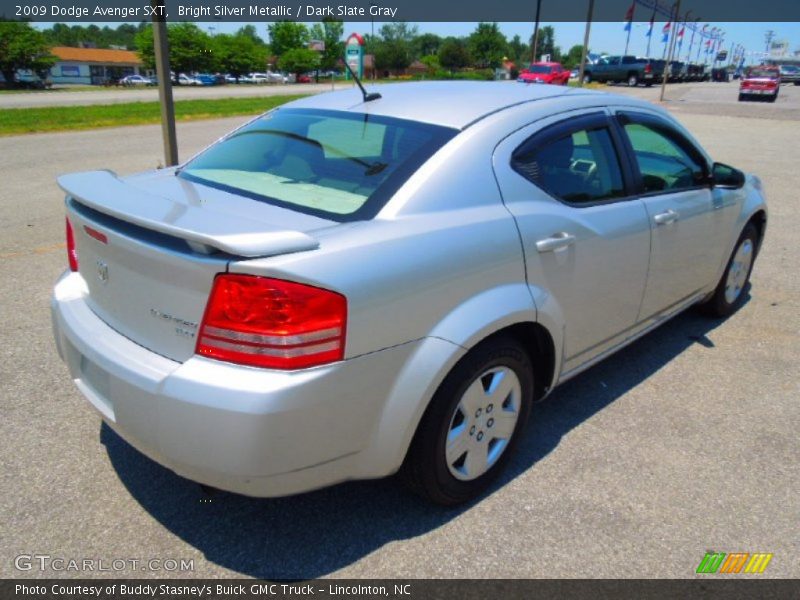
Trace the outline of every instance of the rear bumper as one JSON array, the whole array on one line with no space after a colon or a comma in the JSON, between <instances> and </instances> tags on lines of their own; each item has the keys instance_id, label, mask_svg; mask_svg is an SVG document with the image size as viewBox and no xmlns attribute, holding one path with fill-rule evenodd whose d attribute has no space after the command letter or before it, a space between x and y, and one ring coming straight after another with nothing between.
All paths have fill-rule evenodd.
<instances>
[{"instance_id":1,"label":"rear bumper","mask_svg":"<svg viewBox=\"0 0 800 600\"><path fill-rule=\"evenodd\" d=\"M386 401L402 388L419 389L406 379L415 375L407 366L412 357L448 363L458 347L442 340L427 338L322 367L288 372L242 367L196 356L180 364L143 348L111 329L91 311L85 301L86 287L80 275L68 272L57 282L52 301L52 319L57 346L75 384L113 430L148 457L183 476L208 485L253 496L280 496L306 491L350 479L388 475L400 465L405 447L387 449L376 432L384 417ZM403 402L424 404L418 393ZM404 421L397 428L410 426Z\"/></svg>"},{"instance_id":2,"label":"rear bumper","mask_svg":"<svg viewBox=\"0 0 800 600\"><path fill-rule=\"evenodd\" d=\"M746 95L776 95L778 92L778 87L770 89L746 88L740 88L739 93Z\"/></svg>"}]
</instances>

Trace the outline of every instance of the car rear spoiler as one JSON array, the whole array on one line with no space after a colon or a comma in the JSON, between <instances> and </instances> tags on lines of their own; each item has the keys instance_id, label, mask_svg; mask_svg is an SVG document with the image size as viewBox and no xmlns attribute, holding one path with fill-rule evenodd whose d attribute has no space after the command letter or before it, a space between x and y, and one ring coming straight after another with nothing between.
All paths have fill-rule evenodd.
<instances>
[{"instance_id":1,"label":"car rear spoiler","mask_svg":"<svg viewBox=\"0 0 800 600\"><path fill-rule=\"evenodd\" d=\"M212 210L207 206L192 206L142 191L124 182L113 171L101 170L64 175L58 178L58 184L67 195L79 203L107 215L147 229L185 240L194 251L209 254L219 251L242 257L263 257L315 249L319 247L319 241L301 231L283 230L261 221Z\"/></svg>"}]
</instances>

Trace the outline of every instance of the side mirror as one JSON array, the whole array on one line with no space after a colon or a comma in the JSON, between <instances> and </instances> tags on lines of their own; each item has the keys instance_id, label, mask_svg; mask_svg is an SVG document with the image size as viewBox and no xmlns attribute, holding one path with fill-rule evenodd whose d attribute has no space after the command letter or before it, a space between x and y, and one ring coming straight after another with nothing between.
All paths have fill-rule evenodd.
<instances>
[{"instance_id":1,"label":"side mirror","mask_svg":"<svg viewBox=\"0 0 800 600\"><path fill-rule=\"evenodd\" d=\"M745 176L743 172L730 166L720 163L714 163L712 170L712 182L714 187L730 189L738 189L744 186L745 182Z\"/></svg>"}]
</instances>

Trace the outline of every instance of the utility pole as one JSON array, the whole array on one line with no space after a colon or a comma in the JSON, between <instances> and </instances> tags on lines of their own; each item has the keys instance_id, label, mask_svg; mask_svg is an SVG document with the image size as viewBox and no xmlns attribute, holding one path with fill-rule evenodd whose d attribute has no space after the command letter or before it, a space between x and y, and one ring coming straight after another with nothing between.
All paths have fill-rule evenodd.
<instances>
[{"instance_id":1,"label":"utility pole","mask_svg":"<svg viewBox=\"0 0 800 600\"><path fill-rule=\"evenodd\" d=\"M532 56L531 63L537 62L537 52L540 22L540 18L541 0L537 0L537 5L533 38L532 47Z\"/></svg>"},{"instance_id":2,"label":"utility pole","mask_svg":"<svg viewBox=\"0 0 800 600\"><path fill-rule=\"evenodd\" d=\"M663 103L667 81L673 55L674 48L677 36L676 31L677 27L673 27L669 45L669 50L665 64L660 95L660 101ZM675 4L675 22L680 12L680 8L681 0L677 0Z\"/></svg>"},{"instance_id":3,"label":"utility pole","mask_svg":"<svg viewBox=\"0 0 800 600\"><path fill-rule=\"evenodd\" d=\"M589 2L585 32L579 74L579 86L582 87L584 82L584 77L587 53L590 34L590 31L593 13L594 0L589 0Z\"/></svg>"},{"instance_id":4,"label":"utility pole","mask_svg":"<svg viewBox=\"0 0 800 600\"><path fill-rule=\"evenodd\" d=\"M772 30L768 30L765 34L765 40L766 44L765 51L765 61L769 57L770 51L771 43L775 36L775 32Z\"/></svg>"},{"instance_id":5,"label":"utility pole","mask_svg":"<svg viewBox=\"0 0 800 600\"><path fill-rule=\"evenodd\" d=\"M165 160L165 166L173 166L178 164L178 154L172 84L169 61L169 52L166 23L166 8L163 0L151 0L154 40L155 60L159 91L159 97Z\"/></svg>"}]
</instances>

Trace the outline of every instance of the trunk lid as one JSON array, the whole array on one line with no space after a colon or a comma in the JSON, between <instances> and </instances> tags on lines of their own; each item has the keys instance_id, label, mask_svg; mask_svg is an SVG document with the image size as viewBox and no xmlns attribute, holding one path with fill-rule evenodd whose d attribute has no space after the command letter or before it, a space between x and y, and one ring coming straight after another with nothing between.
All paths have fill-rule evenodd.
<instances>
[{"instance_id":1,"label":"trunk lid","mask_svg":"<svg viewBox=\"0 0 800 600\"><path fill-rule=\"evenodd\" d=\"M264 257L316 249L320 243L309 233L333 225L329 221L238 196L180 179L170 169L122 180L108 170L62 176L57 182L67 194L67 212L74 231L80 271L88 286L88 305L108 325L133 341L161 355L182 362L194 355L196 335L215 276L227 270L228 262L242 258Z\"/></svg>"}]
</instances>

